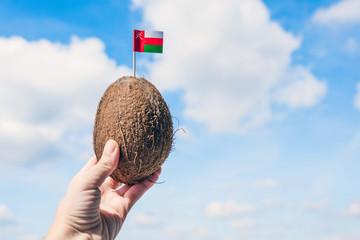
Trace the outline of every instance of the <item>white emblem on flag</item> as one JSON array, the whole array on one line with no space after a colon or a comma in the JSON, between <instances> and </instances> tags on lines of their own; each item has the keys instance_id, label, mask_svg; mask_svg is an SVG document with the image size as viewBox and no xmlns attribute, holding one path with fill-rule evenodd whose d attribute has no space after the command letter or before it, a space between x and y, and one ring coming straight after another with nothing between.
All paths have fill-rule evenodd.
<instances>
[{"instance_id":1,"label":"white emblem on flag","mask_svg":"<svg viewBox=\"0 0 360 240\"><path fill-rule=\"evenodd\" d=\"M142 40L143 40L142 36L142 32L140 31L136 31L136 34L135 39L140 38Z\"/></svg>"}]
</instances>

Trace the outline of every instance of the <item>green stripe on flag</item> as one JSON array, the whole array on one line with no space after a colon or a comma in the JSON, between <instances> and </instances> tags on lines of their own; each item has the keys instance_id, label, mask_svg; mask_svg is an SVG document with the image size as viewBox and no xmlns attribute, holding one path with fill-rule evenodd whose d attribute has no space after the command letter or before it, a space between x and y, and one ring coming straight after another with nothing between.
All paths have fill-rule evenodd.
<instances>
[{"instance_id":1,"label":"green stripe on flag","mask_svg":"<svg viewBox=\"0 0 360 240\"><path fill-rule=\"evenodd\" d=\"M144 52L162 53L163 51L163 46L161 45L144 45Z\"/></svg>"}]
</instances>

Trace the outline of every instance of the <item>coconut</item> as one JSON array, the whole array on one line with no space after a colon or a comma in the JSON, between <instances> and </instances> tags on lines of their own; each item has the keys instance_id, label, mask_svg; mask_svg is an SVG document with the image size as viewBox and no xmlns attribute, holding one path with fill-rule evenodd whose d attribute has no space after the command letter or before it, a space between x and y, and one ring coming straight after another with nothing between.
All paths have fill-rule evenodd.
<instances>
[{"instance_id":1,"label":"coconut","mask_svg":"<svg viewBox=\"0 0 360 240\"><path fill-rule=\"evenodd\" d=\"M119 79L110 85L104 93L99 103L95 119L93 138L94 149L97 159L100 159L106 142L110 139L116 140L119 145L120 151L118 166L111 175L113 179L119 182L129 184L135 184L147 178L155 172L164 162L171 151L173 138L173 127L171 115L168 106L160 93L153 84L143 78L139 78L126 76Z\"/></svg>"}]
</instances>

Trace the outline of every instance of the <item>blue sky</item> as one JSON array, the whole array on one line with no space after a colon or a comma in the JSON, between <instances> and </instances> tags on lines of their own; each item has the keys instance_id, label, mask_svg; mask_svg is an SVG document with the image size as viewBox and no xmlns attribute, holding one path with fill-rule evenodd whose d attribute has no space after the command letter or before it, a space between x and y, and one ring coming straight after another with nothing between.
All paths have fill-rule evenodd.
<instances>
[{"instance_id":1,"label":"blue sky","mask_svg":"<svg viewBox=\"0 0 360 240\"><path fill-rule=\"evenodd\" d=\"M195 1L136 0L128 1L33 1L2 0L0 4L0 108L2 112L0 120L0 240L41 240L51 224L58 203L63 196L71 179L92 155L92 130L97 104L103 92L111 82L124 75L130 75L132 70L132 29L164 30L164 54L137 54L137 75L146 77L160 89L175 117L174 126L186 130L177 132L175 148L164 165L160 179L164 184L155 185L132 210L118 238L127 240L136 239L263 239L354 240L360 238L360 194L358 189L360 160L360 4L360 0L286 1L257 0Z\"/></svg>"}]
</instances>

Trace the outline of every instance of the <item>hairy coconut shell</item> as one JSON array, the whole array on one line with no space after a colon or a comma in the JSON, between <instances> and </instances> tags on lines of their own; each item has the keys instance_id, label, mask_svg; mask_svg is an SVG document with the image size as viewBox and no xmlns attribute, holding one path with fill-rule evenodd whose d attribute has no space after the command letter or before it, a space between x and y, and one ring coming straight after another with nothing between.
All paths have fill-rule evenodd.
<instances>
[{"instance_id":1,"label":"hairy coconut shell","mask_svg":"<svg viewBox=\"0 0 360 240\"><path fill-rule=\"evenodd\" d=\"M129 77L122 77L110 85L103 95L98 106L95 121L93 139L94 149L97 159L101 158L105 143L110 139L112 139L118 142L120 149L120 155L117 168L110 176L117 181L128 184L134 184L152 175L163 163L168 156L172 147L173 131L172 119L167 105L160 93L150 82L143 78Z\"/></svg>"}]
</instances>

